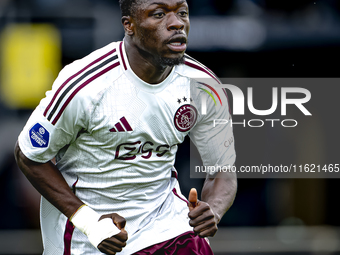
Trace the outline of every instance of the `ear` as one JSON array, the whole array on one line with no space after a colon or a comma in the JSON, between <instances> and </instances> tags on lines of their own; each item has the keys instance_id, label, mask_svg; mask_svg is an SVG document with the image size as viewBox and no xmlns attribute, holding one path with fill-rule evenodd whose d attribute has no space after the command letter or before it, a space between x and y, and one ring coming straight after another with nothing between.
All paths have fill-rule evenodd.
<instances>
[{"instance_id":1,"label":"ear","mask_svg":"<svg viewBox=\"0 0 340 255\"><path fill-rule=\"evenodd\" d=\"M122 18L122 22L124 29L126 35L132 36L134 33L134 25L133 20L131 16L123 16Z\"/></svg>"}]
</instances>

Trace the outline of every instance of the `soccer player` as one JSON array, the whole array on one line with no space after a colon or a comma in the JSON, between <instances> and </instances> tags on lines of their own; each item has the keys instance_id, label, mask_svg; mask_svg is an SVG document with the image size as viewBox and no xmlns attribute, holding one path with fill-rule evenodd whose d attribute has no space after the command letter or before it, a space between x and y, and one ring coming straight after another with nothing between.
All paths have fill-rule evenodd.
<instances>
[{"instance_id":1,"label":"soccer player","mask_svg":"<svg viewBox=\"0 0 340 255\"><path fill-rule=\"evenodd\" d=\"M193 189L189 195L190 202L181 194L174 165L177 147L190 132L190 137L198 149L205 166L232 166L235 160L232 128L228 125L213 126L214 118L230 120L227 98L223 91L216 86L218 79L209 69L185 54L189 29L188 7L185 0L121 0L122 21L125 31L124 41L114 42L67 66L61 71L52 88L32 114L20 135L15 150L16 159L20 168L41 195L41 227L45 254L133 254L213 254L205 238L216 234L218 222L232 204L236 191L236 175L228 172L208 173L202 191L202 201L197 201L197 193ZM201 82L198 78L210 78L211 84ZM214 96L203 97L204 92Z\"/></svg>"}]
</instances>

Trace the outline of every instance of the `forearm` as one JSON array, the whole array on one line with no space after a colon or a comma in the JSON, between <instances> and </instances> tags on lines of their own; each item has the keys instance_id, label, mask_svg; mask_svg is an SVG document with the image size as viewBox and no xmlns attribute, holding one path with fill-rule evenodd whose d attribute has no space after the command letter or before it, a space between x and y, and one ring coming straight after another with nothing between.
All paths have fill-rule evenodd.
<instances>
[{"instance_id":1,"label":"forearm","mask_svg":"<svg viewBox=\"0 0 340 255\"><path fill-rule=\"evenodd\" d=\"M210 206L213 212L218 215L217 216L219 222L222 216L226 213L233 203L234 199L236 195L237 187L237 179L235 173L228 173L218 172L215 178L206 178L202 191L202 201L207 202Z\"/></svg>"},{"instance_id":2,"label":"forearm","mask_svg":"<svg viewBox=\"0 0 340 255\"><path fill-rule=\"evenodd\" d=\"M40 194L44 197L67 217L70 218L75 211L84 203L76 197L70 188L62 175L55 165L51 162L43 163L39 163L32 161L25 156L21 151L17 142L15 149L15 157L18 165L21 170L27 178Z\"/></svg>"},{"instance_id":3,"label":"forearm","mask_svg":"<svg viewBox=\"0 0 340 255\"><path fill-rule=\"evenodd\" d=\"M43 164L32 161L25 156L21 151L17 143L16 145L15 150L15 157L19 167L32 184L40 193L44 197L67 217L69 218L77 211L71 221L79 230L86 234L91 244L105 254L115 254L120 251L125 247L127 238L127 233L124 228L126 222L124 218L114 213L100 216L99 214L92 209L86 206L78 210L84 203L80 199L76 197L60 172L57 168L51 161Z\"/></svg>"}]
</instances>

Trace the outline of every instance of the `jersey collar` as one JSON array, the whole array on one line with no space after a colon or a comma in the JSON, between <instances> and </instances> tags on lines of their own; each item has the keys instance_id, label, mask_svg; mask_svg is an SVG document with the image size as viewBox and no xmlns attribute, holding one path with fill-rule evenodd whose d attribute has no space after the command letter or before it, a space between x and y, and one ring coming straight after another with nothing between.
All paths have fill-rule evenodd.
<instances>
[{"instance_id":1,"label":"jersey collar","mask_svg":"<svg viewBox=\"0 0 340 255\"><path fill-rule=\"evenodd\" d=\"M170 73L165 80L160 83L156 84L151 84L147 83L141 79L134 73L129 64L125 49L125 44L123 40L122 42L120 42L118 47L119 53L121 60L122 65L121 66L124 72L127 77L134 85L138 87L144 91L151 93L157 93L165 89L172 79L174 72L175 68L173 67Z\"/></svg>"}]
</instances>

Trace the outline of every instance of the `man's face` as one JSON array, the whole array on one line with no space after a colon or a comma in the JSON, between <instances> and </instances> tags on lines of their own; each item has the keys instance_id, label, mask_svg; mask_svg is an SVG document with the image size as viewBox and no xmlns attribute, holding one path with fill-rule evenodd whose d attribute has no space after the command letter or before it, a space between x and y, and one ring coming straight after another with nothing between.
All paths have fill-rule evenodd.
<instances>
[{"instance_id":1,"label":"man's face","mask_svg":"<svg viewBox=\"0 0 340 255\"><path fill-rule=\"evenodd\" d=\"M136 10L134 19L135 27L134 41L143 54L155 57L160 65L170 66L181 63L187 46L187 38L190 26L188 12L188 6L185 0L142 0L142 2Z\"/></svg>"}]
</instances>

